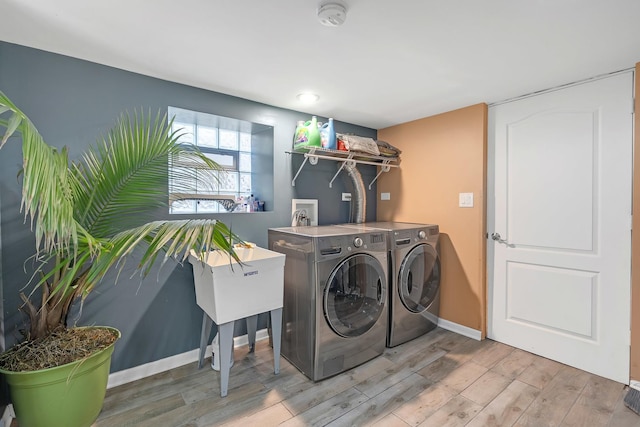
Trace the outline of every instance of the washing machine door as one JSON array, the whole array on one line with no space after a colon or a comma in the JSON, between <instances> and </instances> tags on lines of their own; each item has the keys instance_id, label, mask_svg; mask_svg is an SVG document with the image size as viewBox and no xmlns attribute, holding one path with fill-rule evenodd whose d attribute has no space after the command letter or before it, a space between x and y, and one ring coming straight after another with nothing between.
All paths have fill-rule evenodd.
<instances>
[{"instance_id":1,"label":"washing machine door","mask_svg":"<svg viewBox=\"0 0 640 427\"><path fill-rule=\"evenodd\" d=\"M385 309L385 299L386 279L383 267L375 257L367 254L357 254L341 261L329 276L324 292L324 312L326 320L334 332L344 337L355 337L363 334L373 327Z\"/></svg>"},{"instance_id":2,"label":"washing machine door","mask_svg":"<svg viewBox=\"0 0 640 427\"><path fill-rule=\"evenodd\" d=\"M436 250L430 244L423 244L415 247L406 255L402 261L398 275L398 290L400 298L404 306L410 311L415 313L419 313L427 309L435 299L437 295L440 283L440 262Z\"/></svg>"}]
</instances>

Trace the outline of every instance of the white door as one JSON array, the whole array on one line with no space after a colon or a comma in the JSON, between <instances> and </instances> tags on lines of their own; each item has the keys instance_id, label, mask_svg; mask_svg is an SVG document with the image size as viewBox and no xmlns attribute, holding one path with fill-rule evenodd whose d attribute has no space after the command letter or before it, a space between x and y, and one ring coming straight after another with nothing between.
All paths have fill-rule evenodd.
<instances>
[{"instance_id":1,"label":"white door","mask_svg":"<svg viewBox=\"0 0 640 427\"><path fill-rule=\"evenodd\" d=\"M488 336L493 339L623 383L629 380L632 142L632 109L633 73L628 72L491 107L489 115L489 146L494 151L492 173L489 177L490 193L493 185L495 200L489 211L489 295Z\"/></svg>"}]
</instances>

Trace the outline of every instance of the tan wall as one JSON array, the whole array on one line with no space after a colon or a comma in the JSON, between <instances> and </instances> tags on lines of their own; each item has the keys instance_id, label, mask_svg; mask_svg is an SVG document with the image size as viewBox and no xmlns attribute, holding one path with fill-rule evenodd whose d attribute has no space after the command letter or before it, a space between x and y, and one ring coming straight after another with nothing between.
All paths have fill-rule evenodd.
<instances>
[{"instance_id":1,"label":"tan wall","mask_svg":"<svg viewBox=\"0 0 640 427\"><path fill-rule=\"evenodd\" d=\"M441 233L441 248L442 276L440 318L482 331L482 338L486 333L486 198L487 104L479 104L450 112L379 130L378 138L388 142L402 150L400 167L381 175L378 184L377 219L439 224ZM472 192L474 196L474 208L458 208L460 192ZM391 201L380 201L380 192L391 192Z\"/></svg>"},{"instance_id":2,"label":"tan wall","mask_svg":"<svg viewBox=\"0 0 640 427\"><path fill-rule=\"evenodd\" d=\"M630 377L635 380L640 380L640 62L635 66L635 94L634 153L633 202L632 212L633 210L632 256L632 299L631 304L632 310L631 329L631 354Z\"/></svg>"}]
</instances>

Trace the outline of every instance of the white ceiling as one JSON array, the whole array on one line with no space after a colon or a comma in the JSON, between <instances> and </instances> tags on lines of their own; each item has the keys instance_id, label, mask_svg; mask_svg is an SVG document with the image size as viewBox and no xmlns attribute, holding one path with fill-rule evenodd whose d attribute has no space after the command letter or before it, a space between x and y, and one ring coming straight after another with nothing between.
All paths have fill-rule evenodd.
<instances>
[{"instance_id":1,"label":"white ceiling","mask_svg":"<svg viewBox=\"0 0 640 427\"><path fill-rule=\"evenodd\" d=\"M640 59L640 0L344 0L348 10L346 22L340 27L324 27L318 22L315 11L322 0L0 0L0 40L50 51L148 75L282 107L328 117L377 129L482 102L490 103L603 74L633 67ZM320 101L312 106L301 106L295 96L306 89L320 94Z\"/></svg>"}]
</instances>

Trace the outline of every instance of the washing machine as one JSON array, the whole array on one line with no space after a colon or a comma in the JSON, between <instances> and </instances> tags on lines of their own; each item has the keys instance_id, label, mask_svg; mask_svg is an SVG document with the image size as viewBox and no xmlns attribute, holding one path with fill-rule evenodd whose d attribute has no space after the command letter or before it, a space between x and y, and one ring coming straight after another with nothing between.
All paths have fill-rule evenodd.
<instances>
[{"instance_id":1,"label":"washing machine","mask_svg":"<svg viewBox=\"0 0 640 427\"><path fill-rule=\"evenodd\" d=\"M385 348L388 317L387 300L388 257L386 232L382 230L363 232L334 226L279 227L268 230L269 249L286 255L284 273L284 297L281 354L309 378L316 381L332 376L359 365L382 354Z\"/></svg>"},{"instance_id":2,"label":"washing machine","mask_svg":"<svg viewBox=\"0 0 640 427\"><path fill-rule=\"evenodd\" d=\"M362 224L343 224L338 226L347 227L362 233L377 229L386 230L389 253L389 322L386 343L387 347L393 347L411 340L432 330L437 326L439 314L441 267L439 253L439 225L393 222L369 222Z\"/></svg>"}]
</instances>

